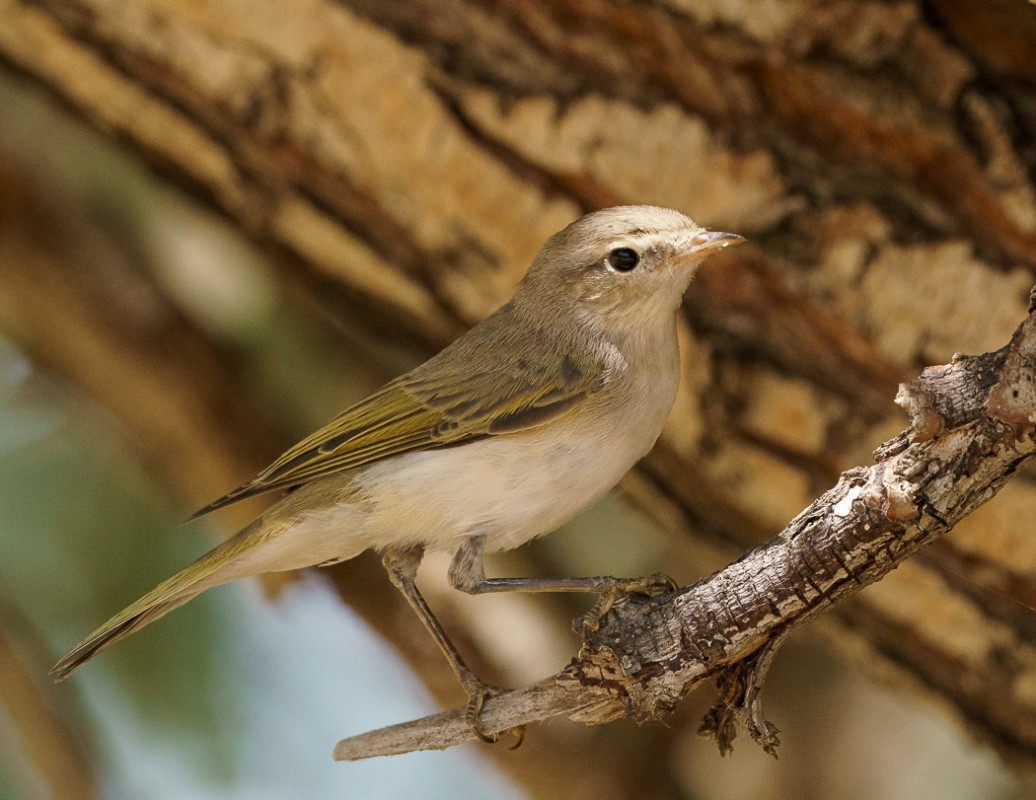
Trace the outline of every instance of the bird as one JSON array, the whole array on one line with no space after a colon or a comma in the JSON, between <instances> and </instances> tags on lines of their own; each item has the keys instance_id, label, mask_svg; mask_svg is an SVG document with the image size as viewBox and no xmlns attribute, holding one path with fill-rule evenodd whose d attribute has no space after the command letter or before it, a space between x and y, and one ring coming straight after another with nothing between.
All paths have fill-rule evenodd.
<instances>
[{"instance_id":1,"label":"bird","mask_svg":"<svg viewBox=\"0 0 1036 800\"><path fill-rule=\"evenodd\" d=\"M655 444L675 399L680 373L676 318L683 296L703 257L744 240L737 234L706 230L679 211L642 204L599 209L576 220L546 241L508 302L423 364L386 384L286 451L257 476L196 512L191 520L250 496L281 490L286 494L248 525L110 619L59 660L50 672L62 681L93 656L212 587L263 573L334 564L372 548L380 554L390 580L403 594L450 663L468 697L467 720L483 740L479 716L485 699L499 691L474 675L421 595L414 578L425 551L445 551L453 556L447 574L452 587L471 594L508 591L579 591L599 594L597 605L584 617L585 630L592 630L618 597L634 592L659 593L675 587L669 577L486 578L483 555L516 547L552 531L605 494Z\"/></svg>"}]
</instances>

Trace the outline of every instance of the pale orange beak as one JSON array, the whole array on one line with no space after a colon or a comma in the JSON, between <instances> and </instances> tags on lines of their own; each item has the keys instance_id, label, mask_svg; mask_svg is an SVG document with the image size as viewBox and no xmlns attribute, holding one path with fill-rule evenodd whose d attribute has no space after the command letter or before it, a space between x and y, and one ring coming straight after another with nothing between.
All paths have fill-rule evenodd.
<instances>
[{"instance_id":1,"label":"pale orange beak","mask_svg":"<svg viewBox=\"0 0 1036 800\"><path fill-rule=\"evenodd\" d=\"M725 232L704 231L696 236L691 242L688 248L688 255L701 256L732 246L746 242L745 238L737 234Z\"/></svg>"}]
</instances>

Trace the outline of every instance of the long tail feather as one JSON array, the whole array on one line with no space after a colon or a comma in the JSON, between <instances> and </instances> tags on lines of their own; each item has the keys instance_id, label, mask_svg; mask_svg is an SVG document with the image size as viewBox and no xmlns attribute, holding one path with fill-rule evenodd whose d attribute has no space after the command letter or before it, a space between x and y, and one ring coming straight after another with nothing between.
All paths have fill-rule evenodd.
<instances>
[{"instance_id":1,"label":"long tail feather","mask_svg":"<svg viewBox=\"0 0 1036 800\"><path fill-rule=\"evenodd\" d=\"M360 538L331 535L319 525L299 525L308 513L336 507L344 498L347 485L326 487L310 483L275 505L245 528L158 586L94 631L58 662L50 672L61 681L97 653L150 623L209 588L220 584L270 571L294 569L351 558L366 549L368 543ZM302 532L281 537L297 525Z\"/></svg>"},{"instance_id":2,"label":"long tail feather","mask_svg":"<svg viewBox=\"0 0 1036 800\"><path fill-rule=\"evenodd\" d=\"M55 664L49 673L59 681L66 679L80 666L98 653L188 601L208 588L250 574L256 574L264 569L244 570L237 568L241 563L240 557L254 546L260 523L258 519L255 523L221 544L161 584L98 628Z\"/></svg>"},{"instance_id":3,"label":"long tail feather","mask_svg":"<svg viewBox=\"0 0 1036 800\"><path fill-rule=\"evenodd\" d=\"M66 680L72 673L93 656L193 598L202 590L188 592L169 600L156 602L142 608L138 608L144 598L109 621L86 638L53 666L49 673L58 681Z\"/></svg>"}]
</instances>

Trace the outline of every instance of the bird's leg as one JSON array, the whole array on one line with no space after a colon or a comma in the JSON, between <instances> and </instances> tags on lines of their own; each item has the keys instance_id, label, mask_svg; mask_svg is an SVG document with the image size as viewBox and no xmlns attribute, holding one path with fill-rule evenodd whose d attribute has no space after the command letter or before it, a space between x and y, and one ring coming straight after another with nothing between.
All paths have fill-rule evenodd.
<instances>
[{"instance_id":1,"label":"bird's leg","mask_svg":"<svg viewBox=\"0 0 1036 800\"><path fill-rule=\"evenodd\" d=\"M477 736L487 743L497 742L498 736L486 734L481 728L480 715L484 700L502 690L483 683L467 665L418 590L415 579L423 554L422 547L386 549L382 560L391 581L404 596L433 638L457 675L468 697L466 719Z\"/></svg>"},{"instance_id":2,"label":"bird's leg","mask_svg":"<svg viewBox=\"0 0 1036 800\"><path fill-rule=\"evenodd\" d=\"M576 622L584 637L597 629L602 618L621 597L635 593L656 595L675 590L678 586L673 579L661 573L639 578L620 578L609 576L558 578L485 578L484 570L485 535L476 535L466 538L453 558L448 573L450 582L455 588L470 594L505 592L579 592L596 593L600 596L594 606Z\"/></svg>"}]
</instances>

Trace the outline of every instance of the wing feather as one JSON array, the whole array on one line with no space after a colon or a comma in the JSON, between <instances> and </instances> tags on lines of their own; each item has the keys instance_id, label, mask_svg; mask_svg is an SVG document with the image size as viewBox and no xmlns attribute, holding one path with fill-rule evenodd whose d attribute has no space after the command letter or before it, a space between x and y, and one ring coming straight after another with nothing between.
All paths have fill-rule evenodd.
<instances>
[{"instance_id":1,"label":"wing feather","mask_svg":"<svg viewBox=\"0 0 1036 800\"><path fill-rule=\"evenodd\" d=\"M583 362L557 350L535 358L524 357L521 348L513 348L496 366L472 369L472 360L449 348L433 360L390 383L340 415L281 455L255 478L195 513L192 519L242 499L268 491L286 489L404 453L441 448L538 427L570 411L605 384L608 365L588 358Z\"/></svg>"}]
</instances>

